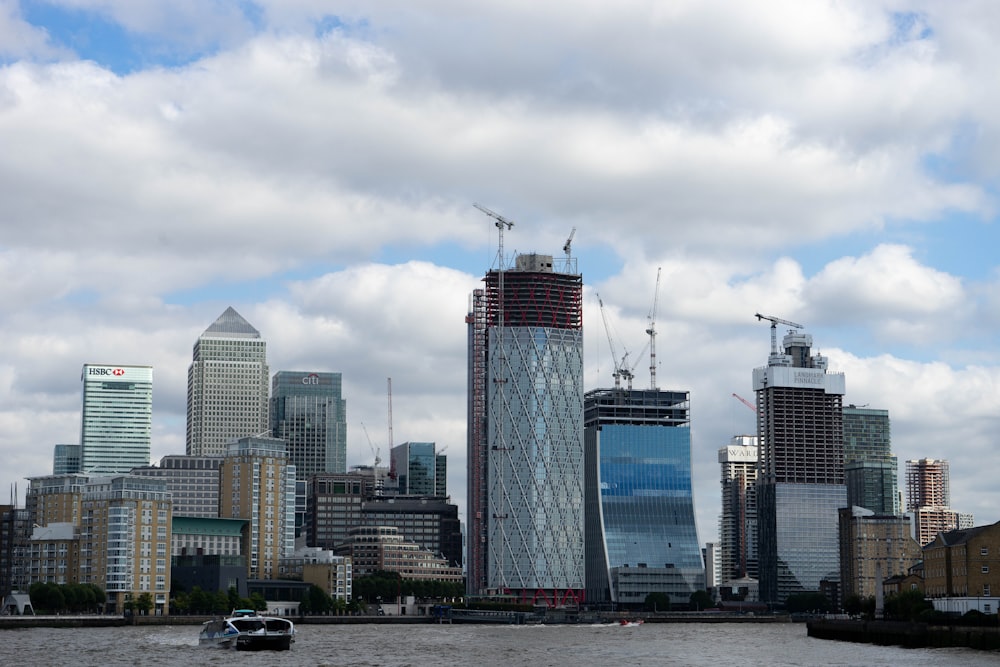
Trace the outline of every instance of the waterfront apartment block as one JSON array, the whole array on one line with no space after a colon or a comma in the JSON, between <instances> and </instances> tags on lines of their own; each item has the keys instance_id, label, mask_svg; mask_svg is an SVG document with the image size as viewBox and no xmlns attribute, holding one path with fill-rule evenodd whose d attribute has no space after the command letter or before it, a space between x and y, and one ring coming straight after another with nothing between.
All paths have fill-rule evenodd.
<instances>
[{"instance_id":1,"label":"waterfront apartment block","mask_svg":"<svg viewBox=\"0 0 1000 667\"><path fill-rule=\"evenodd\" d=\"M192 456L222 456L229 443L239 438L264 434L268 429L268 410L269 370L266 358L266 344L259 332L230 306L196 341L193 348L193 360L188 370L186 454Z\"/></svg>"},{"instance_id":2,"label":"waterfront apartment block","mask_svg":"<svg viewBox=\"0 0 1000 667\"><path fill-rule=\"evenodd\" d=\"M1000 602L1000 521L993 524L939 533L923 550L924 574L924 590L926 597L930 598L936 609L960 614L973 608L990 615L997 613Z\"/></svg>"},{"instance_id":3,"label":"waterfront apartment block","mask_svg":"<svg viewBox=\"0 0 1000 667\"><path fill-rule=\"evenodd\" d=\"M153 368L148 366L85 364L82 369L83 399L80 444L80 472L91 475L127 474L133 467L150 465L152 416Z\"/></svg>"},{"instance_id":4,"label":"waterfront apartment block","mask_svg":"<svg viewBox=\"0 0 1000 667\"><path fill-rule=\"evenodd\" d=\"M864 598L875 597L884 580L894 576L904 576L922 557L920 546L910 535L910 521L904 516L878 515L868 509L855 506L839 509L840 561L840 579L842 600L854 595Z\"/></svg>"},{"instance_id":5,"label":"waterfront apartment block","mask_svg":"<svg viewBox=\"0 0 1000 667\"><path fill-rule=\"evenodd\" d=\"M284 441L271 438L244 437L229 445L220 468L220 518L233 519L244 519L248 521L247 537L241 552L247 556L248 579L269 579L277 577L279 570L279 559L294 550L294 522L295 470L288 462Z\"/></svg>"}]
</instances>

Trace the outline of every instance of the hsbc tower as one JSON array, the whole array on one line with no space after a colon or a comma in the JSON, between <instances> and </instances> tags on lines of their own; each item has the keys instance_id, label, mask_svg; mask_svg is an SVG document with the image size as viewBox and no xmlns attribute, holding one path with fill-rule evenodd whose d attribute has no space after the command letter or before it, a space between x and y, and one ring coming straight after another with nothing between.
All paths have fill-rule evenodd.
<instances>
[{"instance_id":1,"label":"hsbc tower","mask_svg":"<svg viewBox=\"0 0 1000 667\"><path fill-rule=\"evenodd\" d=\"M132 468L150 465L152 418L152 391L153 369L149 366L139 366L100 364L85 364L82 369L83 399L81 427L81 472L93 475L106 475L128 473Z\"/></svg>"}]
</instances>

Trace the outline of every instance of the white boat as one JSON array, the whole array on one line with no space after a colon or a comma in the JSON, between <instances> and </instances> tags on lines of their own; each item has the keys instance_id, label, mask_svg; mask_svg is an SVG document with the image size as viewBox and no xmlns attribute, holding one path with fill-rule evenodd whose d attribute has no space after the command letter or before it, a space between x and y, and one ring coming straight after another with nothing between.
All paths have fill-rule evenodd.
<instances>
[{"instance_id":1,"label":"white boat","mask_svg":"<svg viewBox=\"0 0 1000 667\"><path fill-rule=\"evenodd\" d=\"M233 610L231 615L225 618L211 620L203 624L199 639L199 645L242 650L289 650L294 640L295 631L293 622L285 618L259 615L255 610Z\"/></svg>"}]
</instances>

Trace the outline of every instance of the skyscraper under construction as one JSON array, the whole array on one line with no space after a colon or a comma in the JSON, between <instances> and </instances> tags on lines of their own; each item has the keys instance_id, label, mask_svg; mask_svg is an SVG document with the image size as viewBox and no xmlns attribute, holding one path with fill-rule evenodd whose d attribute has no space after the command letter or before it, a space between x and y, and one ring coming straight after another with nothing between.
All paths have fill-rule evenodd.
<instances>
[{"instance_id":1,"label":"skyscraper under construction","mask_svg":"<svg viewBox=\"0 0 1000 667\"><path fill-rule=\"evenodd\" d=\"M485 287L474 291L467 321L469 354L468 455L468 550L467 569L469 594L511 594L523 601L550 605L581 601L584 581L582 278L568 256L554 263L552 255L519 254L512 269L491 269L484 278Z\"/></svg>"},{"instance_id":2,"label":"skyscraper under construction","mask_svg":"<svg viewBox=\"0 0 1000 667\"><path fill-rule=\"evenodd\" d=\"M774 327L779 322L799 327L782 319L759 317L772 320L772 349L767 366L753 369L753 385L757 399L758 433L760 466L757 491L760 596L762 601L783 603L792 593L819 591L822 581L839 579L838 509L846 505L847 497L844 473L844 458L842 397L845 392L844 374L827 372L827 358L811 354L812 335L790 331L784 338L782 354L776 350Z\"/></svg>"}]
</instances>

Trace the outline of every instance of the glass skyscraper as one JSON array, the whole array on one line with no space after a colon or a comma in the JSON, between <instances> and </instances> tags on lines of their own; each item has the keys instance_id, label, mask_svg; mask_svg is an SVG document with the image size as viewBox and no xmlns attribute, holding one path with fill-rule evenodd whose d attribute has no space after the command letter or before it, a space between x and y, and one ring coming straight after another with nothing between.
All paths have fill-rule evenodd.
<instances>
[{"instance_id":1,"label":"glass skyscraper","mask_svg":"<svg viewBox=\"0 0 1000 667\"><path fill-rule=\"evenodd\" d=\"M228 444L240 438L265 434L268 429L268 408L269 370L266 359L266 344L259 332L230 306L194 343L193 360L188 372L186 455L195 456L224 456Z\"/></svg>"},{"instance_id":2,"label":"glass skyscraper","mask_svg":"<svg viewBox=\"0 0 1000 667\"><path fill-rule=\"evenodd\" d=\"M92 475L109 475L126 473L134 467L150 465L152 418L152 396L153 368L146 366L84 364L82 369L83 397L80 449L80 472Z\"/></svg>"},{"instance_id":3,"label":"glass skyscraper","mask_svg":"<svg viewBox=\"0 0 1000 667\"><path fill-rule=\"evenodd\" d=\"M849 405L843 409L845 476L848 489L848 505L862 507L880 515L898 515L900 511L898 477L898 460L891 452L890 420L887 410Z\"/></svg>"},{"instance_id":4,"label":"glass skyscraper","mask_svg":"<svg viewBox=\"0 0 1000 667\"><path fill-rule=\"evenodd\" d=\"M469 326L469 589L471 593L501 592L516 595L524 602L553 605L580 602L584 583L583 492L583 391L582 278L575 270L575 261L567 260L564 271L555 271L552 255L518 255L514 269L488 272L484 289L473 294L473 310L467 319Z\"/></svg>"},{"instance_id":5,"label":"glass skyscraper","mask_svg":"<svg viewBox=\"0 0 1000 667\"><path fill-rule=\"evenodd\" d=\"M438 469L439 460L444 459L435 452L435 442L407 442L392 448L390 453L391 461L391 474L395 475L398 485L398 492L405 495L444 496L446 493L438 493L445 490L443 477L447 471Z\"/></svg>"},{"instance_id":6,"label":"glass skyscraper","mask_svg":"<svg viewBox=\"0 0 1000 667\"><path fill-rule=\"evenodd\" d=\"M317 372L279 371L273 376L270 403L270 424L272 437L286 440L289 462L295 466L299 479L307 479L310 475L321 472L346 472L346 402L342 397L342 378L340 373Z\"/></svg>"},{"instance_id":7,"label":"glass skyscraper","mask_svg":"<svg viewBox=\"0 0 1000 667\"><path fill-rule=\"evenodd\" d=\"M783 603L791 594L819 591L823 580L839 581L838 510L847 504L847 491L844 479L844 447L842 397L845 392L844 374L828 373L826 357L810 354L813 338L807 334L790 332L783 340L784 354L773 349L767 366L753 369L753 384L757 399L759 466L757 494L760 598L763 602Z\"/></svg>"},{"instance_id":8,"label":"glass skyscraper","mask_svg":"<svg viewBox=\"0 0 1000 667\"><path fill-rule=\"evenodd\" d=\"M696 527L692 494L689 392L680 391L615 389L592 390L585 395L586 593L587 602L641 605L650 593L668 593L672 602L687 604L693 592L705 589L705 572Z\"/></svg>"}]
</instances>

